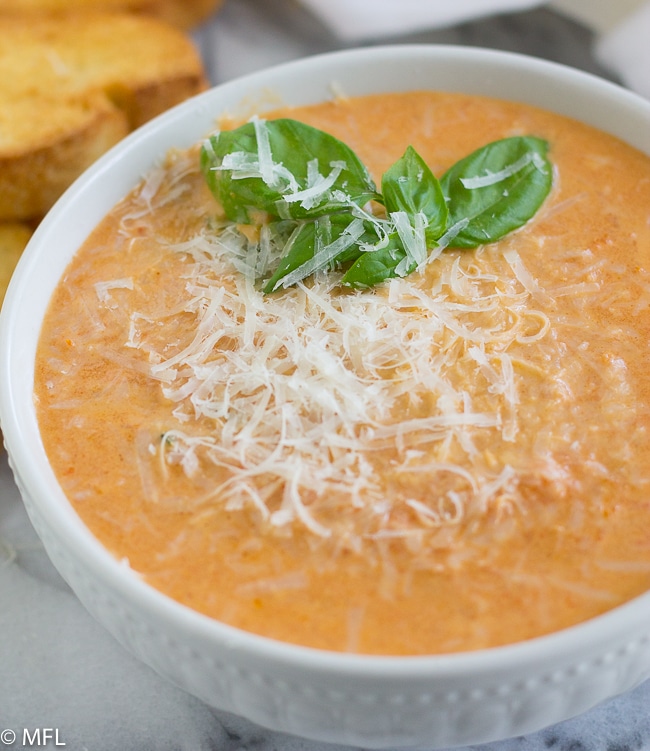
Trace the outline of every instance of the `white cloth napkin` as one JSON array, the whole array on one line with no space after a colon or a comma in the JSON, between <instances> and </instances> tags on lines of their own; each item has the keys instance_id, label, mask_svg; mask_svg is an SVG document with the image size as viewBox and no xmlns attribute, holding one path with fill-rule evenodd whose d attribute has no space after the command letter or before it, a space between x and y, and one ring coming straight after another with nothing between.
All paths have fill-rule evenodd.
<instances>
[{"instance_id":1,"label":"white cloth napkin","mask_svg":"<svg viewBox=\"0 0 650 751\"><path fill-rule=\"evenodd\" d=\"M594 53L601 64L613 71L627 87L650 99L650 2L645 2L628 16L600 37L595 46Z\"/></svg>"},{"instance_id":2,"label":"white cloth napkin","mask_svg":"<svg viewBox=\"0 0 650 751\"><path fill-rule=\"evenodd\" d=\"M455 0L451 2L447 0L302 0L303 4L322 20L339 38L347 42L360 42L386 36L394 36L432 28L448 26L475 18L502 12L509 12L526 9L542 4L543 0Z\"/></svg>"}]
</instances>

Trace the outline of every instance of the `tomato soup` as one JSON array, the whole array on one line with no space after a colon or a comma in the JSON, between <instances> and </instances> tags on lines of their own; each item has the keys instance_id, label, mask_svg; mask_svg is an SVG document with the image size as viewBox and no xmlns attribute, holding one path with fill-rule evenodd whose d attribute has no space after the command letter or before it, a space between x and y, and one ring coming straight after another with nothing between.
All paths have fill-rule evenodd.
<instances>
[{"instance_id":1,"label":"tomato soup","mask_svg":"<svg viewBox=\"0 0 650 751\"><path fill-rule=\"evenodd\" d=\"M602 132L566 118L518 103L440 92L413 92L333 101L280 113L331 133L354 149L376 179L412 144L436 175L486 142L519 134L546 138L555 173L553 188L538 213L520 229L497 242L470 250L448 248L416 272L366 290L342 289L321 275L275 294L263 294L250 271L264 254L264 241L226 223L199 170L198 148L170 153L98 226L68 267L51 300L39 343L34 391L44 444L58 480L76 511L104 546L157 589L189 607L236 627L286 642L338 651L396 655L444 653L492 647L546 634L596 616L650 589L650 158Z\"/></svg>"}]
</instances>

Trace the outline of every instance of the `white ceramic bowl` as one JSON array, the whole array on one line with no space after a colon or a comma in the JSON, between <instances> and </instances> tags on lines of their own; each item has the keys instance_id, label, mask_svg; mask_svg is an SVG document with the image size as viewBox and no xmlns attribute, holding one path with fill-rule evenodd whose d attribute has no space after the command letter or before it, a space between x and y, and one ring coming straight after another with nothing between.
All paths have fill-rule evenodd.
<instances>
[{"instance_id":1,"label":"white ceramic bowl","mask_svg":"<svg viewBox=\"0 0 650 751\"><path fill-rule=\"evenodd\" d=\"M554 64L511 54L469 48L401 46L334 53L287 64L220 86L168 112L124 140L78 180L43 221L20 262L7 295L0 330L0 417L11 464L30 517L52 560L86 607L125 647L168 679L215 707L237 713L270 728L315 739L371 747L425 746L430 748L485 742L530 732L582 712L650 677L650 593L587 623L545 637L496 649L445 656L398 658L335 654L278 643L230 628L191 611L151 589L104 550L81 523L56 482L41 443L32 399L33 367L37 338L48 299L70 258L103 215L169 147L186 147L206 134L219 114L260 102L300 104L328 99L337 86L350 95L423 88L454 90L519 100L560 112L613 133L650 154L650 103L603 80Z\"/></svg>"}]
</instances>

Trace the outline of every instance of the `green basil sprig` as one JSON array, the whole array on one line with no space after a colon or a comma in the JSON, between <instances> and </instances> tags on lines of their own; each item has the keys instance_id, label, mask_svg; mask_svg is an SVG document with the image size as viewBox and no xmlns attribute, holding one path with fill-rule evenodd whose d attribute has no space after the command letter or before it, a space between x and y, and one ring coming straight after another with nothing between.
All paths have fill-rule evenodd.
<instances>
[{"instance_id":1,"label":"green basil sprig","mask_svg":"<svg viewBox=\"0 0 650 751\"><path fill-rule=\"evenodd\" d=\"M256 209L277 217L299 219L311 218L347 209L349 201L361 206L376 197L376 187L365 166L348 146L329 134L295 120L283 119L268 122L255 119L234 130L221 132L204 143L201 153L201 163L209 188L221 203L229 219L241 223L250 223ZM301 197L309 187L317 198ZM314 189L320 183L328 188L318 195Z\"/></svg>"},{"instance_id":2,"label":"green basil sprig","mask_svg":"<svg viewBox=\"0 0 650 751\"><path fill-rule=\"evenodd\" d=\"M263 292L273 292L280 286L289 286L319 270L340 268L353 262L362 254L360 245L373 242L377 239L371 224L349 212L344 211L330 216L319 217L314 220L298 223L284 249L284 255L275 271L263 288Z\"/></svg>"},{"instance_id":3,"label":"green basil sprig","mask_svg":"<svg viewBox=\"0 0 650 751\"><path fill-rule=\"evenodd\" d=\"M382 201L388 214L402 211L411 217L422 212L428 221L425 233L430 242L434 242L445 232L448 222L448 209L441 185L428 166L413 147L409 146L403 156L382 175Z\"/></svg>"},{"instance_id":4,"label":"green basil sprig","mask_svg":"<svg viewBox=\"0 0 650 751\"><path fill-rule=\"evenodd\" d=\"M243 224L270 222L282 225L285 242L278 265L262 288L266 294L294 284L316 272L337 269L343 272L341 284L356 288L371 287L387 279L406 276L425 264L429 250L435 246L469 248L496 241L526 223L537 211L552 188L553 170L547 156L548 142L532 136L506 138L484 146L455 164L438 180L412 146L383 174L379 193L365 166L348 146L327 133L289 118L267 121L256 118L241 127L209 137L201 149L201 167L208 186L232 222ZM378 214L367 206L382 206Z\"/></svg>"},{"instance_id":5,"label":"green basil sprig","mask_svg":"<svg viewBox=\"0 0 650 751\"><path fill-rule=\"evenodd\" d=\"M472 248L499 240L507 234L524 225L538 210L552 186L553 170L547 158L548 144L542 139L530 136L508 138L493 142L475 151L452 166L442 177L440 183L449 208L449 219L452 226L465 222L453 240L453 247Z\"/></svg>"}]
</instances>

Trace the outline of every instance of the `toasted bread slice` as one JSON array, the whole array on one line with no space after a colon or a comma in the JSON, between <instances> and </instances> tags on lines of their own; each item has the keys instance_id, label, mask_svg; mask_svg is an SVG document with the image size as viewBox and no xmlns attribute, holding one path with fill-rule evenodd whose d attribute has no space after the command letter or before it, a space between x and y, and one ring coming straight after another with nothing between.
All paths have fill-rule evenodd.
<instances>
[{"instance_id":1,"label":"toasted bread slice","mask_svg":"<svg viewBox=\"0 0 650 751\"><path fill-rule=\"evenodd\" d=\"M157 19L126 14L87 13L35 19L0 17L0 221L33 220L42 217L67 186L94 160L128 133L152 117L204 89L207 81L201 58L190 38L183 32Z\"/></svg>"},{"instance_id":2,"label":"toasted bread slice","mask_svg":"<svg viewBox=\"0 0 650 751\"><path fill-rule=\"evenodd\" d=\"M0 224L0 307L1 307L11 277L20 257L30 238L32 233L31 227L18 223L11 224Z\"/></svg>"},{"instance_id":3,"label":"toasted bread slice","mask_svg":"<svg viewBox=\"0 0 650 751\"><path fill-rule=\"evenodd\" d=\"M154 13L171 23L185 29L191 29L199 25L208 19L221 7L223 0L160 0L158 8Z\"/></svg>"},{"instance_id":4,"label":"toasted bread slice","mask_svg":"<svg viewBox=\"0 0 650 751\"><path fill-rule=\"evenodd\" d=\"M193 28L203 22L219 9L223 0L2 0L0 7L0 15L28 14L34 16L75 12L104 11L115 11L153 15L186 30Z\"/></svg>"},{"instance_id":5,"label":"toasted bread slice","mask_svg":"<svg viewBox=\"0 0 650 751\"><path fill-rule=\"evenodd\" d=\"M100 92L69 100L58 101L47 96L37 100L27 98L0 109L0 133L10 132L8 136L0 138L0 221L37 219L43 216L71 183L100 156L129 132L128 117ZM40 123L37 127L29 129L29 123Z\"/></svg>"}]
</instances>

